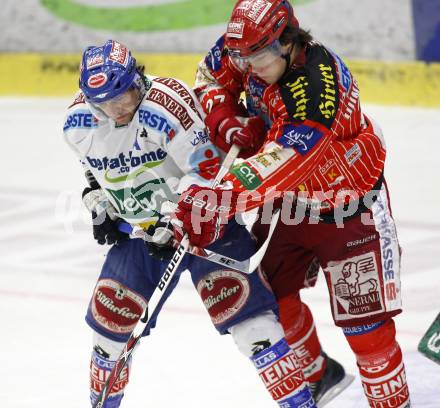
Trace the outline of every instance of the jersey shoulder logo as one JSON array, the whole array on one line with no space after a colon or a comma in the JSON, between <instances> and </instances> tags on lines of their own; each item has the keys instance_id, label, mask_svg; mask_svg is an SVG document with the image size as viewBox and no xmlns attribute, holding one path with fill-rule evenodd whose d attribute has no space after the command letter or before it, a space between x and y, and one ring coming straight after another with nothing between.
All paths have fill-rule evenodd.
<instances>
[{"instance_id":1,"label":"jersey shoulder logo","mask_svg":"<svg viewBox=\"0 0 440 408\"><path fill-rule=\"evenodd\" d=\"M290 119L294 121L302 121L309 120L324 126L328 129L331 128L339 108L339 83L334 58L320 45L316 45L307 52L306 59L306 63L304 67L293 70L279 83L281 96L286 106Z\"/></svg>"},{"instance_id":2,"label":"jersey shoulder logo","mask_svg":"<svg viewBox=\"0 0 440 408\"><path fill-rule=\"evenodd\" d=\"M63 131L66 132L72 129L88 129L93 128L98 126L98 119L87 109L78 109L68 115L63 127Z\"/></svg>"},{"instance_id":3,"label":"jersey shoulder logo","mask_svg":"<svg viewBox=\"0 0 440 408\"><path fill-rule=\"evenodd\" d=\"M161 90L156 88L152 88L147 95L146 98L148 100L162 106L171 114L178 119L183 129L188 130L194 123L194 121L186 108L171 96Z\"/></svg>"},{"instance_id":4,"label":"jersey shoulder logo","mask_svg":"<svg viewBox=\"0 0 440 408\"><path fill-rule=\"evenodd\" d=\"M173 91L178 94L187 105L201 118L200 112L197 110L195 102L193 97L186 87L182 83L177 80L173 78L165 77L156 77L153 81L161 84L165 86Z\"/></svg>"},{"instance_id":5,"label":"jersey shoulder logo","mask_svg":"<svg viewBox=\"0 0 440 408\"><path fill-rule=\"evenodd\" d=\"M323 132L315 128L305 125L296 126L288 124L284 126L284 132L277 140L280 144L287 148L293 148L300 154L304 156L316 145L323 136Z\"/></svg>"}]
</instances>

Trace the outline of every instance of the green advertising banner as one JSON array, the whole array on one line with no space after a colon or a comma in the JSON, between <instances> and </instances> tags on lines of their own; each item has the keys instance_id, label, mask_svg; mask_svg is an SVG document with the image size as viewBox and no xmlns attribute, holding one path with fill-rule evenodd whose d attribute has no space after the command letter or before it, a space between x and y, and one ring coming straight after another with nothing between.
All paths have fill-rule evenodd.
<instances>
[{"instance_id":1,"label":"green advertising banner","mask_svg":"<svg viewBox=\"0 0 440 408\"><path fill-rule=\"evenodd\" d=\"M123 31L160 31L189 29L201 26L209 26L227 21L230 15L236 0L193 0L165 2L157 1L155 5L126 7L122 8L98 7L77 2L73 0L41 0L42 5L58 17L70 22L97 29L105 29ZM300 5L314 0L298 0L291 3Z\"/></svg>"}]
</instances>

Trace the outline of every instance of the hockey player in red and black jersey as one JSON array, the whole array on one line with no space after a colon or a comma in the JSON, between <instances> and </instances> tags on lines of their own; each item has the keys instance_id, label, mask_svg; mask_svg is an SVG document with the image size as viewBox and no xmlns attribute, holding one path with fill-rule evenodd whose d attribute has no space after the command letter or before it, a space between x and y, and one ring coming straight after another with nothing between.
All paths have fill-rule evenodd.
<instances>
[{"instance_id":1,"label":"hockey player in red and black jersey","mask_svg":"<svg viewBox=\"0 0 440 408\"><path fill-rule=\"evenodd\" d=\"M114 367L120 365L120 355L129 339L133 340L132 333L158 287L163 291L142 335L147 336L154 327L163 304L177 284L181 273L187 269L217 331L222 334L230 333L242 354L256 354L268 344L276 346L272 353L259 355L256 368L270 367L272 375L267 375L267 383L276 390L281 388L276 380L277 376L302 380L302 389L295 393L284 390L287 399L305 401L312 400L309 388L304 384L302 370L285 338L283 329L277 318L278 305L272 291L261 273L248 274L187 254L171 279L169 262L175 253L170 216L180 193L190 185L210 185L219 168L220 156L206 134L202 110L195 94L186 84L174 78L145 75L130 50L118 41L109 40L102 45L89 47L84 51L79 75L80 89L67 111L63 129L65 141L82 163L89 182L83 193L83 202L93 218L93 236L98 243L111 245L104 262L88 306L86 320L93 332L93 347L90 365L90 403L103 408L119 408L131 374L131 357L112 386L105 388ZM231 222L223 238L209 248L229 258L247 261L256 250L255 241L244 226ZM119 229L121 221L145 230L146 240L135 234L130 237ZM166 274L170 280L168 290L160 287ZM103 388L107 390L105 403L101 405ZM182 401L181 406L192 406ZM174 384L168 379L171 389Z\"/></svg>"},{"instance_id":2,"label":"hockey player in red and black jersey","mask_svg":"<svg viewBox=\"0 0 440 408\"><path fill-rule=\"evenodd\" d=\"M242 160L235 164L220 187L214 189L192 186L182 196L174 219L189 236L192 242L200 246L208 245L222 235L226 219L260 206L260 219L254 224L253 231L259 241L263 241L269 229L263 205L269 203L282 208L282 215L262 264L280 306L280 319L290 344L317 398L329 371L338 365L322 351L309 307L301 301L300 290L314 285L319 268L323 268L329 291L331 308L335 324L341 328L356 357L365 394L371 407L410 407L410 402L401 349L397 342L393 317L401 312L400 269L400 249L384 176L386 150L380 127L361 110L358 85L341 58L311 37L309 33L300 28L291 5L287 0L239 0L234 8L226 31L199 66L196 81L196 92L205 111L211 140L226 152L233 143L242 147ZM227 214L207 210L218 208L230 208ZM273 394L274 399L283 407L282 395ZM246 97L246 109L239 99L243 92ZM260 372L264 382L267 375L265 366ZM176 229L177 238L183 232Z\"/></svg>"}]
</instances>

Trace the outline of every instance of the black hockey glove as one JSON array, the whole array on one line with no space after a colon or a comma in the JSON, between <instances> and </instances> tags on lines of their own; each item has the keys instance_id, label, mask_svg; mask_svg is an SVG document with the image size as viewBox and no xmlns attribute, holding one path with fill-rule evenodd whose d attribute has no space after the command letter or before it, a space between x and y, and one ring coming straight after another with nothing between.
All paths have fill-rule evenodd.
<instances>
[{"instance_id":1,"label":"black hockey glove","mask_svg":"<svg viewBox=\"0 0 440 408\"><path fill-rule=\"evenodd\" d=\"M171 224L171 218L168 216L162 216L156 223L155 225L151 225L147 230L148 238L147 242L149 255L161 260L170 260L175 252L176 248L174 246L174 235L173 228Z\"/></svg>"},{"instance_id":2,"label":"black hockey glove","mask_svg":"<svg viewBox=\"0 0 440 408\"><path fill-rule=\"evenodd\" d=\"M129 238L128 234L123 233L118 230L116 220L117 222L116 210L109 201L102 189L98 188L86 187L81 195L86 208L92 213L93 229L93 235L95 240L101 245L108 244L108 245L117 244Z\"/></svg>"}]
</instances>

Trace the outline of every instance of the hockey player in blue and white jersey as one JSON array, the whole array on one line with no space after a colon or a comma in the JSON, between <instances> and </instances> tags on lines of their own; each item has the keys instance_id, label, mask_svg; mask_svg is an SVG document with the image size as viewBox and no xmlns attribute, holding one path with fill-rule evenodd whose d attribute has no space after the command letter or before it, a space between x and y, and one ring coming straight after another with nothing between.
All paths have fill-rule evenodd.
<instances>
[{"instance_id":1,"label":"hockey player in blue and white jersey","mask_svg":"<svg viewBox=\"0 0 440 408\"><path fill-rule=\"evenodd\" d=\"M64 139L77 155L89 176L89 186L83 191L83 201L93 216L93 234L99 244L111 244L88 307L86 321L93 330L93 347L90 370L91 402L95 401L110 371L168 264L167 255L173 252L173 234L169 219L179 194L192 184L208 185L218 171L220 156L207 137L203 120L204 114L192 90L179 80L145 75L127 48L118 42L109 40L102 46L87 48L83 55L80 71L80 91L68 110L64 126ZM316 407L296 357L287 344L277 317L277 304L272 292L258 272L247 275L186 254L179 271L188 270L217 330L222 334L230 332L241 352L252 360L266 387L280 407ZM224 255L241 260L249 258L256 250L254 242L244 226L230 222L223 238L208 248ZM128 364L112 389L105 408L119 408L131 370ZM117 223L121 220L148 230L150 240L132 239L119 231ZM268 377L269 367L273 366L272 375ZM179 274L171 285L175 287Z\"/></svg>"}]
</instances>

